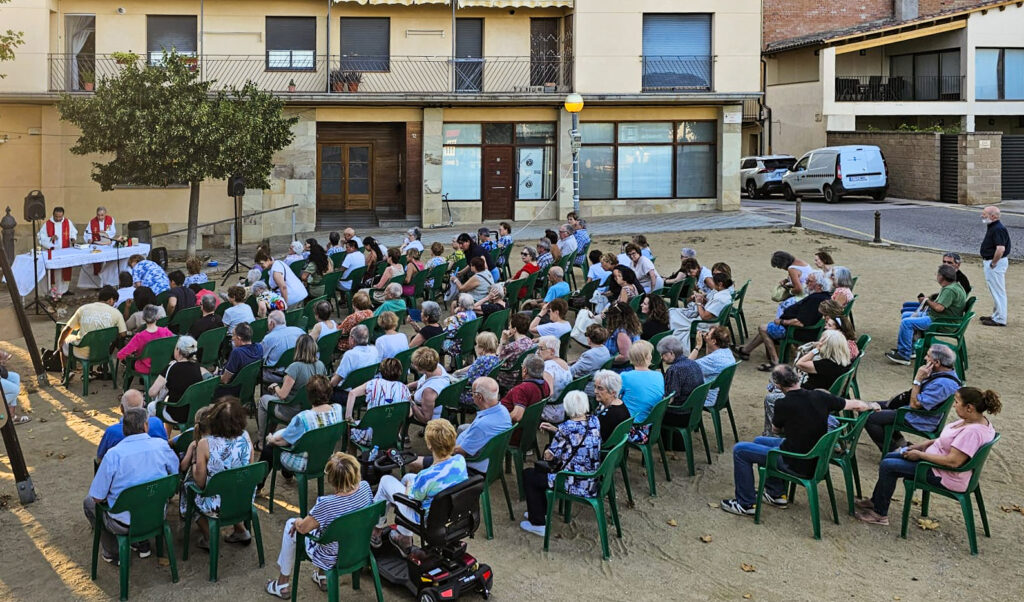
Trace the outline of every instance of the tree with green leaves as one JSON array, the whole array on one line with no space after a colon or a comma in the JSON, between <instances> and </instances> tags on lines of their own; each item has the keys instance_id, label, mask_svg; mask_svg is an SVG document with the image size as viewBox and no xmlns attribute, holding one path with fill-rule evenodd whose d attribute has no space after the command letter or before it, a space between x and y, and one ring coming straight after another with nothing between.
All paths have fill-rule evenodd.
<instances>
[{"instance_id":1,"label":"tree with green leaves","mask_svg":"<svg viewBox=\"0 0 1024 602\"><path fill-rule=\"evenodd\" d=\"M10 61L15 58L14 50L23 43L23 32L8 29L0 34L0 62ZM11 0L0 0L0 4L8 3ZM6 77L5 73L0 73L0 80Z\"/></svg>"},{"instance_id":2,"label":"tree with green leaves","mask_svg":"<svg viewBox=\"0 0 1024 602\"><path fill-rule=\"evenodd\" d=\"M78 126L82 133L70 152L80 155L99 153L111 157L107 163L93 162L92 178L105 191L124 184L164 187L188 181L190 188L187 242L187 254L195 254L201 181L209 178L223 179L233 175L244 176L247 188L268 189L273 154L285 147L293 140L292 127L298 118L284 118L282 100L248 82L240 89L233 88L213 90L214 81L201 81L192 62L173 52L165 55L161 66L146 66L139 61L127 61L117 76L98 81L94 95L82 96L64 95L58 105L61 118Z\"/></svg>"}]
</instances>

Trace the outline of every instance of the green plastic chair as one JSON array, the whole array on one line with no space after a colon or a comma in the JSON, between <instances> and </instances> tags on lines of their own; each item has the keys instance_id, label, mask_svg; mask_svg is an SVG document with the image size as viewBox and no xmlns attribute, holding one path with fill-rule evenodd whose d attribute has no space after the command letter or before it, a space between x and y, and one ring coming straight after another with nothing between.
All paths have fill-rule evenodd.
<instances>
[{"instance_id":1,"label":"green plastic chair","mask_svg":"<svg viewBox=\"0 0 1024 602\"><path fill-rule=\"evenodd\" d=\"M383 450L394 448L402 448L402 431L410 412L410 402L400 402L378 406L368 409L357 424L349 424L349 433L353 429L373 429L371 440L368 444L363 445L352 441L352 443L361 453L376 446Z\"/></svg>"},{"instance_id":2,"label":"green plastic chair","mask_svg":"<svg viewBox=\"0 0 1024 602\"><path fill-rule=\"evenodd\" d=\"M418 271L413 275L410 283L413 287L413 291L412 295L404 295L403 297L409 307L417 308L417 299L423 298L425 294L425 286L426 282L431 276L431 270L423 269ZM402 284L405 285L404 278Z\"/></svg>"},{"instance_id":3,"label":"green plastic chair","mask_svg":"<svg viewBox=\"0 0 1024 602\"><path fill-rule=\"evenodd\" d=\"M525 491L523 483L523 477L526 452L533 450L536 458L540 458L540 451L537 442L537 432L545 404L543 400L525 408L522 416L517 424L520 434L518 442L513 444L510 439L506 454L513 464L516 475L519 501L525 500Z\"/></svg>"},{"instance_id":4,"label":"green plastic chair","mask_svg":"<svg viewBox=\"0 0 1024 602\"><path fill-rule=\"evenodd\" d=\"M430 269L427 281L431 281L431 286L429 290L424 291L425 300L434 299L440 299L444 294L446 286L449 281L446 277L449 267L447 263L442 263Z\"/></svg>"},{"instance_id":5,"label":"green plastic chair","mask_svg":"<svg viewBox=\"0 0 1024 602\"><path fill-rule=\"evenodd\" d=\"M870 335L863 334L858 337L857 346L859 351L858 356L854 361L854 372L852 377L850 380L850 390L852 393L853 398L861 399L859 385L857 379L860 361L863 357L872 339Z\"/></svg>"},{"instance_id":6,"label":"green plastic chair","mask_svg":"<svg viewBox=\"0 0 1024 602\"><path fill-rule=\"evenodd\" d=\"M508 323L511 314L511 310L507 308L506 309L494 312L487 316L480 327L478 332L490 332L500 339L501 334Z\"/></svg>"},{"instance_id":7,"label":"green plastic chair","mask_svg":"<svg viewBox=\"0 0 1024 602\"><path fill-rule=\"evenodd\" d=\"M277 371L282 374L294 361L295 348L293 347L285 350L279 357L276 363L265 367L273 371ZM262 375L262 371L260 375L261 379L263 383Z\"/></svg>"},{"instance_id":8,"label":"green plastic chair","mask_svg":"<svg viewBox=\"0 0 1024 602\"><path fill-rule=\"evenodd\" d=\"M688 471L690 476L695 476L694 455L692 433L699 431L703 441L708 464L711 465L710 447L702 420L703 408L709 392L715 386L715 381L710 381L695 388L681 405L674 405L665 411L689 412L689 423L684 427L663 425L664 436L678 433L683 438L687 460Z\"/></svg>"},{"instance_id":9,"label":"green plastic chair","mask_svg":"<svg viewBox=\"0 0 1024 602\"><path fill-rule=\"evenodd\" d=\"M156 415L162 419L164 411L169 408L180 408L185 407L189 408L188 416L185 422L173 424L179 431L183 432L191 428L194 424L194 418L197 411L201 408L210 404L213 400L214 392L221 382L218 378L212 376L201 381L192 384L185 390L177 403L157 402Z\"/></svg>"},{"instance_id":10,"label":"green plastic chair","mask_svg":"<svg viewBox=\"0 0 1024 602\"><path fill-rule=\"evenodd\" d=\"M457 426L465 422L466 414L470 408L461 403L462 394L465 392L469 385L469 380L465 378L457 380L451 380L450 384L438 393L435 403L435 407L439 406L443 408L442 413L442 417L448 420Z\"/></svg>"},{"instance_id":11,"label":"green plastic chair","mask_svg":"<svg viewBox=\"0 0 1024 602\"><path fill-rule=\"evenodd\" d=\"M250 324L252 331L252 343L261 343L268 332L267 318L263 318L252 321Z\"/></svg>"},{"instance_id":12,"label":"green plastic chair","mask_svg":"<svg viewBox=\"0 0 1024 602\"><path fill-rule=\"evenodd\" d=\"M79 342L69 344L69 353L65 361L62 385L67 387L73 370L77 362L82 363L82 396L87 398L90 379L90 367L94 364L106 364L111 373L116 375L115 368L116 355L111 353L111 349L118 336L118 329L116 326L88 332ZM74 353L74 348L88 348L88 358L77 358Z\"/></svg>"},{"instance_id":13,"label":"green plastic chair","mask_svg":"<svg viewBox=\"0 0 1024 602\"><path fill-rule=\"evenodd\" d=\"M453 358L456 370L462 367L467 357L474 354L475 338L483 322L483 318L477 318L463 323L456 332L456 338L461 341L460 352L459 356Z\"/></svg>"},{"instance_id":14,"label":"green plastic chair","mask_svg":"<svg viewBox=\"0 0 1024 602\"><path fill-rule=\"evenodd\" d=\"M338 388L343 391L349 391L371 380L378 373L380 366L379 362L374 364L353 370L344 378Z\"/></svg>"},{"instance_id":15,"label":"green plastic chair","mask_svg":"<svg viewBox=\"0 0 1024 602\"><path fill-rule=\"evenodd\" d=\"M189 540L194 515L198 512L207 519L210 531L209 549L209 581L216 582L218 578L218 568L221 526L225 526L242 523L250 530L255 541L260 568L264 566L265 562L261 532L257 509L253 502L256 489L265 477L268 468L266 462L259 462L222 471L209 478L204 489L200 489L194 482L189 484L190 493L183 528L183 546L182 559L187 561L189 553ZM215 515L208 515L199 511L195 504L196 495L207 497L220 495L220 509Z\"/></svg>"},{"instance_id":16,"label":"green plastic chair","mask_svg":"<svg viewBox=\"0 0 1024 602\"><path fill-rule=\"evenodd\" d=\"M305 550L305 538L309 539L323 545L338 543L338 555L335 565L326 572L328 602L339 602L339 575L351 574L352 590L359 590L361 569L368 566L373 577L377 602L383 602L381 583L376 560L370 548L370 540L373 529L386 511L388 502L380 501L364 508L344 514L333 521L326 528L322 527L320 536L306 535L296 532L296 552L291 584L291 601L296 602L301 562L308 559Z\"/></svg>"},{"instance_id":17,"label":"green plastic chair","mask_svg":"<svg viewBox=\"0 0 1024 602\"><path fill-rule=\"evenodd\" d=\"M373 316L361 321L359 325L366 326L369 332L370 337L369 341L371 345L374 343L377 335L377 322L378 316Z\"/></svg>"},{"instance_id":18,"label":"green plastic chair","mask_svg":"<svg viewBox=\"0 0 1024 602\"><path fill-rule=\"evenodd\" d=\"M493 436L478 452L475 456L465 458L467 463L488 461L488 468L484 474L485 480L481 498L481 507L488 540L493 539L490 493L490 486L495 480L500 480L509 512L510 520L514 521L515 517L504 473L503 461L513 432L518 426L513 426Z\"/></svg>"},{"instance_id":19,"label":"green plastic chair","mask_svg":"<svg viewBox=\"0 0 1024 602\"><path fill-rule=\"evenodd\" d=\"M278 424L283 424L289 422L279 420L276 414L277 408L284 406L298 407L299 411L311 409L311 405L308 399L307 391L305 386L298 388L294 388L290 396L291 400L275 398L268 402L265 426L261 437L265 439L269 433L273 431Z\"/></svg>"},{"instance_id":20,"label":"green plastic chair","mask_svg":"<svg viewBox=\"0 0 1024 602\"><path fill-rule=\"evenodd\" d=\"M307 260L298 260L290 264L291 271L298 277L300 277L308 262Z\"/></svg>"},{"instance_id":21,"label":"green plastic chair","mask_svg":"<svg viewBox=\"0 0 1024 602\"><path fill-rule=\"evenodd\" d=\"M863 412L856 418L837 417L844 430L837 441L837 446L830 460L831 464L839 467L843 472L847 496L849 514L854 516L855 508L855 492L857 498L862 497L862 492L856 453L858 442L867 420L870 416L871 412Z\"/></svg>"},{"instance_id":22,"label":"green plastic chair","mask_svg":"<svg viewBox=\"0 0 1024 602\"><path fill-rule=\"evenodd\" d=\"M938 406L931 410L916 410L907 406L896 409L896 415L893 423L885 426L884 450L890 450L895 432L907 433L930 439L937 439L944 428L948 415L954 404L955 394L950 396ZM919 417L939 417L938 422L933 430L920 430L910 425L907 421L908 414L913 414Z\"/></svg>"},{"instance_id":23,"label":"green plastic chair","mask_svg":"<svg viewBox=\"0 0 1024 602\"><path fill-rule=\"evenodd\" d=\"M733 305L732 302L723 308L714 320L703 320L698 318L690 323L689 335L690 349L696 348L696 333L701 325L716 325L723 326L729 329L734 341L735 339L735 334L731 332L732 328L730 321Z\"/></svg>"},{"instance_id":24,"label":"green plastic chair","mask_svg":"<svg viewBox=\"0 0 1024 602\"><path fill-rule=\"evenodd\" d=\"M571 503L587 504L595 511L601 543L603 559L608 560L610 557L604 499L608 499L613 523L616 529L616 536L621 539L622 535L615 493L614 480L615 469L622 464L627 444L625 440L608 451L597 470L591 473L563 471L556 474L553 489L546 490L547 502L547 511L544 542L544 550L548 552L552 523L552 516L556 501L564 502L566 523L571 522ZM576 496L565 491L565 482L570 476L582 479L597 479L597 491L594 497Z\"/></svg>"},{"instance_id":25,"label":"green plastic chair","mask_svg":"<svg viewBox=\"0 0 1024 602\"><path fill-rule=\"evenodd\" d=\"M433 349L438 353L439 358L443 359L444 355L443 348L444 343L447 338L447 333L442 333L432 337L424 342L422 346Z\"/></svg>"},{"instance_id":26,"label":"green plastic chair","mask_svg":"<svg viewBox=\"0 0 1024 602\"><path fill-rule=\"evenodd\" d=\"M666 300L669 307L678 307L680 298L685 299L689 297L696 285L695 279L691 277L687 277L681 281L675 283L669 288Z\"/></svg>"},{"instance_id":27,"label":"green plastic chair","mask_svg":"<svg viewBox=\"0 0 1024 602\"><path fill-rule=\"evenodd\" d=\"M258 316L259 308L258 302L255 295L251 295L247 296L244 302L249 306L252 311L254 316ZM269 272L264 272L264 277L263 279L265 283L269 275Z\"/></svg>"},{"instance_id":28,"label":"green plastic chair","mask_svg":"<svg viewBox=\"0 0 1024 602\"><path fill-rule=\"evenodd\" d=\"M718 392L715 404L709 407L704 407L704 411L708 412L711 416L714 428L718 453L724 453L723 430L721 418L721 410L726 410L731 425L734 441L738 442L738 434L729 395L736 370L741 360L722 370L713 382L712 389L718 388Z\"/></svg>"},{"instance_id":29,"label":"green plastic chair","mask_svg":"<svg viewBox=\"0 0 1024 602\"><path fill-rule=\"evenodd\" d=\"M324 292L324 297L333 304L336 304L336 300L338 287L338 283L343 275L343 271L337 270L335 265L335 270L324 274L321 282Z\"/></svg>"},{"instance_id":30,"label":"green plastic chair","mask_svg":"<svg viewBox=\"0 0 1024 602\"><path fill-rule=\"evenodd\" d=\"M328 300L328 295L323 295L321 296L307 300L303 306L301 314L305 321L306 325L311 326L316 324L315 307L319 302Z\"/></svg>"},{"instance_id":31,"label":"green plastic chair","mask_svg":"<svg viewBox=\"0 0 1024 602\"><path fill-rule=\"evenodd\" d=\"M737 291L733 293L732 306L733 306L730 318L735 324L736 331L739 335L737 342L741 344L745 343L749 335L747 324L743 307L745 296L751 281L748 279L744 285Z\"/></svg>"},{"instance_id":32,"label":"green plastic chair","mask_svg":"<svg viewBox=\"0 0 1024 602\"><path fill-rule=\"evenodd\" d=\"M766 481L770 478L779 478L789 483L788 503L792 505L797 484L803 486L807 492L813 529L814 539L821 540L820 526L819 501L817 483L824 480L828 491L834 522L839 523L837 507L829 468L834 449L843 429L838 428L825 433L809 452L802 454L775 449L769 450L764 465L759 468L759 482L755 515L755 524L760 524L761 509L766 505L762 503ZM817 460L814 474L808 478L784 471L777 465L781 459L790 460Z\"/></svg>"},{"instance_id":33,"label":"green plastic chair","mask_svg":"<svg viewBox=\"0 0 1024 602\"><path fill-rule=\"evenodd\" d=\"M341 335L341 331L337 331L321 336L317 342L319 358L324 365L328 372L332 372L334 368L336 351Z\"/></svg>"},{"instance_id":34,"label":"green plastic chair","mask_svg":"<svg viewBox=\"0 0 1024 602\"><path fill-rule=\"evenodd\" d=\"M660 370L662 367L661 355L657 350L658 343L666 337L674 334L670 329L653 336L649 341L652 346L652 360L650 366L650 370Z\"/></svg>"},{"instance_id":35,"label":"green plastic chair","mask_svg":"<svg viewBox=\"0 0 1024 602\"><path fill-rule=\"evenodd\" d=\"M540 269L526 277L525 289L527 290L526 299L530 299L538 297L539 289L543 289L547 280L547 270L545 267L544 269Z\"/></svg>"},{"instance_id":36,"label":"green plastic chair","mask_svg":"<svg viewBox=\"0 0 1024 602\"><path fill-rule=\"evenodd\" d=\"M201 366L210 369L216 367L220 360L220 354L222 346L227 336L227 327L220 327L204 331L199 337L197 341L197 346L199 353L199 362Z\"/></svg>"},{"instance_id":37,"label":"green plastic chair","mask_svg":"<svg viewBox=\"0 0 1024 602\"><path fill-rule=\"evenodd\" d=\"M966 339L966 332L975 315L972 311L965 315L963 319L949 331L943 332L939 329L931 329L936 326L935 322L914 344L914 357L913 368L915 372L924 362L928 350L933 344L940 343L947 345L955 352L957 373L965 377L969 366Z\"/></svg>"},{"instance_id":38,"label":"green plastic chair","mask_svg":"<svg viewBox=\"0 0 1024 602\"><path fill-rule=\"evenodd\" d=\"M286 447L274 446L268 507L271 514L274 509L274 497L277 472L282 469L281 452L289 452L295 454L305 453L307 457L306 471L301 472L293 471L299 492L298 501L300 516L304 518L307 514L308 498L308 480L315 479L317 483L317 496L324 496L324 467L345 433L346 423L340 422L307 431L292 445Z\"/></svg>"},{"instance_id":39,"label":"green plastic chair","mask_svg":"<svg viewBox=\"0 0 1024 602\"><path fill-rule=\"evenodd\" d=\"M200 284L200 288L213 292L216 288L216 283L213 281L207 281L207 282Z\"/></svg>"},{"instance_id":40,"label":"green plastic chair","mask_svg":"<svg viewBox=\"0 0 1024 602\"><path fill-rule=\"evenodd\" d=\"M255 388L259 377L262 372L262 361L258 360L248 364L241 369L238 374L234 375L228 387L240 387L239 399L241 404L246 407L255 408Z\"/></svg>"},{"instance_id":41,"label":"green plastic chair","mask_svg":"<svg viewBox=\"0 0 1024 602\"><path fill-rule=\"evenodd\" d=\"M132 519L126 535L117 535L120 564L119 566L120 600L128 600L129 571L131 555L131 544L156 538L156 552L159 558L165 545L170 566L172 582L177 583L178 577L176 559L173 548L173 538L168 521L165 516L165 506L178 490L179 478L177 473L132 486L121 492L114 506L110 508L105 502L96 504L96 513L93 528L93 542L91 564L91 580L96 581L101 531L104 527L104 515L130 511Z\"/></svg>"},{"instance_id":42,"label":"green plastic chair","mask_svg":"<svg viewBox=\"0 0 1024 602\"><path fill-rule=\"evenodd\" d=\"M402 364L402 373L401 382L406 383L411 369L411 359L417 348L413 347L397 353L394 357L396 359Z\"/></svg>"},{"instance_id":43,"label":"green plastic chair","mask_svg":"<svg viewBox=\"0 0 1024 602\"><path fill-rule=\"evenodd\" d=\"M957 500L960 504L964 519L970 547L971 555L978 555L977 540L974 516L971 500L971 493L975 496L985 536L990 537L990 530L980 486L980 476L987 458L995 444L1000 440L1000 434L996 433L993 440L979 448L973 457L959 468L948 468L924 461L918 462L913 479L904 479L905 494L901 528L901 537L906 539L908 519L911 512L913 493L918 489L922 490L921 509L921 517L928 517L930 494L935 493L942 496ZM965 492L952 491L940 485L933 485L927 482L928 470L934 468L953 472L961 472L972 471L972 475Z\"/></svg>"},{"instance_id":44,"label":"green plastic chair","mask_svg":"<svg viewBox=\"0 0 1024 602\"><path fill-rule=\"evenodd\" d=\"M353 294L361 288L361 284L366 272L366 267L360 267L351 270L348 276L339 278L339 287L341 282L349 282L351 287L348 291L337 288L335 294L335 304L338 312L340 313L340 295L344 293L347 303L348 313L353 313L354 309L352 303Z\"/></svg>"},{"instance_id":45,"label":"green plastic chair","mask_svg":"<svg viewBox=\"0 0 1024 602\"><path fill-rule=\"evenodd\" d=\"M156 295L156 305L166 307L167 302L170 296L169 290L166 290Z\"/></svg>"},{"instance_id":46,"label":"green plastic chair","mask_svg":"<svg viewBox=\"0 0 1024 602\"><path fill-rule=\"evenodd\" d=\"M663 426L662 422L669 403L674 396L674 391L653 407L645 421L637 424L636 426L650 425L650 435L647 443L636 443L630 440L624 453L624 461L621 466L621 470L624 481L629 482L627 467L628 455L629 448L635 448L640 450L647 475L650 497L656 497L656 488L654 475L655 470L653 449L657 444L667 481L671 481L671 476L662 438Z\"/></svg>"},{"instance_id":47,"label":"green plastic chair","mask_svg":"<svg viewBox=\"0 0 1024 602\"><path fill-rule=\"evenodd\" d=\"M148 374L137 373L134 368L134 359L130 356L126 358L124 364L125 368L123 390L127 391L137 375L143 383L143 392L146 403L150 402L149 390L154 380L165 372L168 365L173 356L173 352L178 340L178 336L172 336L151 340L144 346L138 359L150 359L150 370Z\"/></svg>"},{"instance_id":48,"label":"green plastic chair","mask_svg":"<svg viewBox=\"0 0 1024 602\"><path fill-rule=\"evenodd\" d=\"M222 318L228 308L230 308L232 304L223 300L222 302L218 304L214 312L217 315Z\"/></svg>"},{"instance_id":49,"label":"green plastic chair","mask_svg":"<svg viewBox=\"0 0 1024 602\"><path fill-rule=\"evenodd\" d=\"M515 280L508 280L504 283L505 289L505 297L508 308L513 311L518 311L520 303L519 295L526 285L529 279L527 278L520 278Z\"/></svg>"},{"instance_id":50,"label":"green plastic chair","mask_svg":"<svg viewBox=\"0 0 1024 602\"><path fill-rule=\"evenodd\" d=\"M800 328L793 326L787 326L784 337L779 342L779 349L780 363L790 363L791 359L791 349L798 347L806 341L815 341L819 339L826 321L822 318L815 324L809 327L804 328Z\"/></svg>"},{"instance_id":51,"label":"green plastic chair","mask_svg":"<svg viewBox=\"0 0 1024 602\"><path fill-rule=\"evenodd\" d=\"M286 326L293 326L305 330L306 321L303 308L297 308L285 312L286 322Z\"/></svg>"},{"instance_id":52,"label":"green plastic chair","mask_svg":"<svg viewBox=\"0 0 1024 602\"><path fill-rule=\"evenodd\" d=\"M510 261L511 255L515 246L514 244L509 244L502 249L500 255L499 268L504 279L509 280L512 275Z\"/></svg>"},{"instance_id":53,"label":"green plastic chair","mask_svg":"<svg viewBox=\"0 0 1024 602\"><path fill-rule=\"evenodd\" d=\"M549 404L558 406L562 404L567 394L573 391L585 391L587 385L593 378L594 374L588 374L580 377L569 382L554 400L549 399Z\"/></svg>"},{"instance_id":54,"label":"green plastic chair","mask_svg":"<svg viewBox=\"0 0 1024 602\"><path fill-rule=\"evenodd\" d=\"M193 323L202 316L202 309L198 306L194 306L188 308L176 310L169 320L168 326L172 331L180 335L187 334Z\"/></svg>"}]
</instances>

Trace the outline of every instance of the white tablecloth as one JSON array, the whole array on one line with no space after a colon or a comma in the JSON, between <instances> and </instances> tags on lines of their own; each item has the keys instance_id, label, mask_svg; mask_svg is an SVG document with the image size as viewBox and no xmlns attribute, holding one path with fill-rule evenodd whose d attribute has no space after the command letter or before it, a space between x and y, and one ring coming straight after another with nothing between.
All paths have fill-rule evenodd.
<instances>
[{"instance_id":1,"label":"white tablecloth","mask_svg":"<svg viewBox=\"0 0 1024 602\"><path fill-rule=\"evenodd\" d=\"M31 293L35 284L45 277L46 270L50 270L109 262L120 261L119 269L123 269L130 255L138 254L148 256L150 249L150 245L141 243L128 247L123 247L116 249L110 246L91 246L89 250L74 248L53 250L51 258L46 250L41 251L38 260L36 278L32 279L33 259L31 252L15 256L12 268L19 292L24 297ZM91 249L98 249L99 253L94 253Z\"/></svg>"}]
</instances>

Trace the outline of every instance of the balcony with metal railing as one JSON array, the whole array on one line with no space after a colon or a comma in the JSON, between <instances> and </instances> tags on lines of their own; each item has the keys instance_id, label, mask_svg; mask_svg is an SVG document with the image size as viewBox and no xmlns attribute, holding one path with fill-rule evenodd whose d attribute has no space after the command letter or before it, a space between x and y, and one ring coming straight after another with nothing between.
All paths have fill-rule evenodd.
<instances>
[{"instance_id":1,"label":"balcony with metal railing","mask_svg":"<svg viewBox=\"0 0 1024 602\"><path fill-rule=\"evenodd\" d=\"M646 93L669 92L709 92L713 90L713 66L715 57L711 55L701 56L645 56L641 57L643 71L642 91Z\"/></svg>"},{"instance_id":2,"label":"balcony with metal railing","mask_svg":"<svg viewBox=\"0 0 1024 602\"><path fill-rule=\"evenodd\" d=\"M965 77L960 75L950 76L895 76L867 75L865 76L837 76L835 82L835 101L840 102L873 102L964 101Z\"/></svg>"},{"instance_id":3,"label":"balcony with metal railing","mask_svg":"<svg viewBox=\"0 0 1024 602\"><path fill-rule=\"evenodd\" d=\"M215 88L231 86L240 87L249 80L260 88L277 93L387 95L526 95L569 92L572 88L572 63L560 57L509 56L453 59L449 56L397 56L379 57L296 54L285 57L279 55L203 55L193 59L195 68L202 80L216 82ZM96 82L115 76L123 66L125 56L50 54L49 59L49 90L53 92L92 91ZM137 57L140 64L146 62L146 57Z\"/></svg>"}]
</instances>

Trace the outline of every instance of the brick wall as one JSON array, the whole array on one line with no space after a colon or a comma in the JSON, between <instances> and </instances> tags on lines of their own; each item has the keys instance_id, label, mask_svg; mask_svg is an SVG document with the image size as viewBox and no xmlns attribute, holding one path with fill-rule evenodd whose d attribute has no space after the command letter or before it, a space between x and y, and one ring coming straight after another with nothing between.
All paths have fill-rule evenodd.
<instances>
[{"instance_id":1,"label":"brick wall","mask_svg":"<svg viewBox=\"0 0 1024 602\"><path fill-rule=\"evenodd\" d=\"M1001 181L1002 166L1001 151L1002 133L978 132L979 133L960 134L959 139L959 203L967 205L983 205L1000 202L1002 198Z\"/></svg>"},{"instance_id":2,"label":"brick wall","mask_svg":"<svg viewBox=\"0 0 1024 602\"><path fill-rule=\"evenodd\" d=\"M828 132L828 146L861 144L878 146L885 156L889 174L889 196L899 198L938 201L940 197L940 135L936 133L882 132Z\"/></svg>"},{"instance_id":3,"label":"brick wall","mask_svg":"<svg viewBox=\"0 0 1024 602\"><path fill-rule=\"evenodd\" d=\"M829 0L824 2L820 0L764 0L763 11L763 44L815 33L845 28L893 18L893 0ZM919 0L919 16L924 17L944 11L985 4L991 0Z\"/></svg>"}]
</instances>

